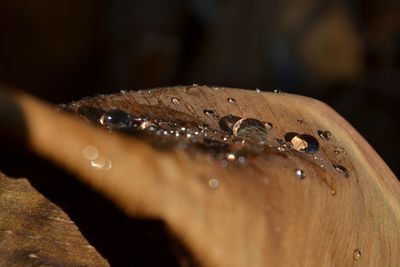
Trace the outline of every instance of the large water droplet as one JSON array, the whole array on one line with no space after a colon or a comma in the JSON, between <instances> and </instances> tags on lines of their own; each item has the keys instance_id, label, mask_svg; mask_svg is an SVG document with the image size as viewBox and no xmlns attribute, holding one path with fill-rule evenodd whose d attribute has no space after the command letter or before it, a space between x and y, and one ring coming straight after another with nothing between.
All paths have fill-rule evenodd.
<instances>
[{"instance_id":1,"label":"large water droplet","mask_svg":"<svg viewBox=\"0 0 400 267\"><path fill-rule=\"evenodd\" d=\"M179 101L181 100L175 97L173 97L172 99L171 97L171 102L175 105L179 105L181 101Z\"/></svg>"},{"instance_id":2,"label":"large water droplet","mask_svg":"<svg viewBox=\"0 0 400 267\"><path fill-rule=\"evenodd\" d=\"M355 260L359 260L361 257L361 251L359 249L355 249L357 250L354 250L353 255L353 259Z\"/></svg>"},{"instance_id":3,"label":"large water droplet","mask_svg":"<svg viewBox=\"0 0 400 267\"><path fill-rule=\"evenodd\" d=\"M252 118L244 118L239 120L233 125L232 130L233 134L237 137L238 137L254 142L265 143L267 139L267 129L263 122L259 120Z\"/></svg>"},{"instance_id":4,"label":"large water droplet","mask_svg":"<svg viewBox=\"0 0 400 267\"><path fill-rule=\"evenodd\" d=\"M342 176L349 177L349 175L348 171L344 166L340 165L333 164L333 166L335 169L335 170L339 172Z\"/></svg>"},{"instance_id":5,"label":"large water droplet","mask_svg":"<svg viewBox=\"0 0 400 267\"><path fill-rule=\"evenodd\" d=\"M130 115L124 111L117 109L113 109L103 114L100 119L100 123L104 126L108 128L117 129L129 128L130 127L132 123L132 119Z\"/></svg>"},{"instance_id":6,"label":"large water droplet","mask_svg":"<svg viewBox=\"0 0 400 267\"><path fill-rule=\"evenodd\" d=\"M320 138L326 141L329 141L331 138L332 137L331 132L327 131L318 130L318 134Z\"/></svg>"},{"instance_id":7,"label":"large water droplet","mask_svg":"<svg viewBox=\"0 0 400 267\"><path fill-rule=\"evenodd\" d=\"M77 111L83 117L89 121L97 124L99 121L104 112L103 110L98 108L87 106L80 106Z\"/></svg>"},{"instance_id":8,"label":"large water droplet","mask_svg":"<svg viewBox=\"0 0 400 267\"><path fill-rule=\"evenodd\" d=\"M208 183L209 187L213 189L217 189L219 187L220 183L218 179L214 178L213 178L209 180Z\"/></svg>"},{"instance_id":9,"label":"large water droplet","mask_svg":"<svg viewBox=\"0 0 400 267\"><path fill-rule=\"evenodd\" d=\"M237 103L235 102L237 101L233 98L229 98L227 99L228 103L233 104Z\"/></svg>"},{"instance_id":10,"label":"large water droplet","mask_svg":"<svg viewBox=\"0 0 400 267\"><path fill-rule=\"evenodd\" d=\"M230 134L233 134L232 128L235 123L241 119L240 117L229 114L229 115L222 117L219 121L219 126L221 129L222 130Z\"/></svg>"},{"instance_id":11,"label":"large water droplet","mask_svg":"<svg viewBox=\"0 0 400 267\"><path fill-rule=\"evenodd\" d=\"M296 169L295 172L296 176L302 179L306 178L305 177L305 172L304 171L300 169Z\"/></svg>"}]
</instances>

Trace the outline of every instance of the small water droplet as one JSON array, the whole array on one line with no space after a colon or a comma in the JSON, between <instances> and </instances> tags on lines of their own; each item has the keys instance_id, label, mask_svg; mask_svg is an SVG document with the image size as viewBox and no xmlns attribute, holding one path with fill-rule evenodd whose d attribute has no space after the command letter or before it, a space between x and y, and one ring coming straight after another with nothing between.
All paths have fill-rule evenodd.
<instances>
[{"instance_id":1,"label":"small water droplet","mask_svg":"<svg viewBox=\"0 0 400 267\"><path fill-rule=\"evenodd\" d=\"M217 119L220 117L212 110L204 109L203 112L207 117L214 117L212 118Z\"/></svg>"},{"instance_id":2,"label":"small water droplet","mask_svg":"<svg viewBox=\"0 0 400 267\"><path fill-rule=\"evenodd\" d=\"M130 115L124 111L117 109L113 109L103 114L100 119L100 123L104 126L108 128L114 128L119 129L126 128L130 127L132 123L132 119Z\"/></svg>"},{"instance_id":3,"label":"small water droplet","mask_svg":"<svg viewBox=\"0 0 400 267\"><path fill-rule=\"evenodd\" d=\"M331 195L336 195L336 193L337 193L335 189L331 189Z\"/></svg>"},{"instance_id":4,"label":"small water droplet","mask_svg":"<svg viewBox=\"0 0 400 267\"><path fill-rule=\"evenodd\" d=\"M88 160L92 160L96 159L99 155L98 149L96 147L89 145L87 146L85 146L82 151L83 156Z\"/></svg>"},{"instance_id":5,"label":"small water droplet","mask_svg":"<svg viewBox=\"0 0 400 267\"><path fill-rule=\"evenodd\" d=\"M38 257L36 254L32 253L31 253L27 256L32 259L37 259Z\"/></svg>"},{"instance_id":6,"label":"small water droplet","mask_svg":"<svg viewBox=\"0 0 400 267\"><path fill-rule=\"evenodd\" d=\"M274 93L279 94L282 92L280 89L276 89L275 88Z\"/></svg>"},{"instance_id":7,"label":"small water droplet","mask_svg":"<svg viewBox=\"0 0 400 267\"><path fill-rule=\"evenodd\" d=\"M193 83L192 86L194 87L198 87L199 85L200 84Z\"/></svg>"},{"instance_id":8,"label":"small water droplet","mask_svg":"<svg viewBox=\"0 0 400 267\"><path fill-rule=\"evenodd\" d=\"M241 119L240 117L229 114L226 116L222 117L219 121L219 127L225 132L230 133L228 134L233 134L232 128L235 123Z\"/></svg>"},{"instance_id":9,"label":"small water droplet","mask_svg":"<svg viewBox=\"0 0 400 267\"><path fill-rule=\"evenodd\" d=\"M217 189L219 187L220 183L218 179L214 178L213 178L209 180L208 183L209 187L213 189Z\"/></svg>"},{"instance_id":10,"label":"small water droplet","mask_svg":"<svg viewBox=\"0 0 400 267\"><path fill-rule=\"evenodd\" d=\"M299 120L298 118L297 123L302 124L304 123L304 121L300 119Z\"/></svg>"},{"instance_id":11,"label":"small water droplet","mask_svg":"<svg viewBox=\"0 0 400 267\"><path fill-rule=\"evenodd\" d=\"M271 130L273 128L273 124L269 122L265 122L264 124L266 128L266 129Z\"/></svg>"},{"instance_id":12,"label":"small water droplet","mask_svg":"<svg viewBox=\"0 0 400 267\"><path fill-rule=\"evenodd\" d=\"M126 94L127 92L127 90L123 89L121 89L120 92L122 94Z\"/></svg>"},{"instance_id":13,"label":"small water droplet","mask_svg":"<svg viewBox=\"0 0 400 267\"><path fill-rule=\"evenodd\" d=\"M260 88L256 88L255 90L258 94L259 92L260 94L261 90Z\"/></svg>"},{"instance_id":14,"label":"small water droplet","mask_svg":"<svg viewBox=\"0 0 400 267\"><path fill-rule=\"evenodd\" d=\"M329 141L331 138L332 137L331 132L327 131L318 130L318 134L319 136L322 140Z\"/></svg>"},{"instance_id":15,"label":"small water droplet","mask_svg":"<svg viewBox=\"0 0 400 267\"><path fill-rule=\"evenodd\" d=\"M349 177L349 175L348 171L344 166L340 165L333 164L333 166L335 169L335 170L339 172L342 176Z\"/></svg>"},{"instance_id":16,"label":"small water droplet","mask_svg":"<svg viewBox=\"0 0 400 267\"><path fill-rule=\"evenodd\" d=\"M235 102L237 101L233 98L229 98L227 99L228 103L233 104L237 103Z\"/></svg>"},{"instance_id":17,"label":"small water droplet","mask_svg":"<svg viewBox=\"0 0 400 267\"><path fill-rule=\"evenodd\" d=\"M355 249L357 250L354 250L353 255L353 259L355 260L359 260L361 257L361 251L359 249Z\"/></svg>"},{"instance_id":18,"label":"small water droplet","mask_svg":"<svg viewBox=\"0 0 400 267\"><path fill-rule=\"evenodd\" d=\"M305 177L305 172L304 171L300 169L296 169L295 172L296 176L297 176L302 179L306 178Z\"/></svg>"},{"instance_id":19,"label":"small water droplet","mask_svg":"<svg viewBox=\"0 0 400 267\"><path fill-rule=\"evenodd\" d=\"M181 101L181 100L175 97L173 97L172 99L171 97L171 102L175 105L179 105Z\"/></svg>"}]
</instances>

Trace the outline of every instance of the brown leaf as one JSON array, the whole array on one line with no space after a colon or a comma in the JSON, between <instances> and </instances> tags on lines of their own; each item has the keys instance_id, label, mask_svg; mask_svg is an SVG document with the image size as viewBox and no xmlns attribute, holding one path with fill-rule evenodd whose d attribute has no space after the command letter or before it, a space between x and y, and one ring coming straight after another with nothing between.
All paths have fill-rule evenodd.
<instances>
[{"instance_id":1,"label":"brown leaf","mask_svg":"<svg viewBox=\"0 0 400 267\"><path fill-rule=\"evenodd\" d=\"M85 99L67 107L77 113L80 107L87 106L101 109L98 115L89 112L85 117L97 118L102 112L117 109L130 113L128 131L132 136L116 133L114 128L127 128L110 121L113 134L63 114L57 113L50 107L26 95L19 95L18 100L26 116L32 150L75 174L83 181L108 197L130 216L157 218L165 221L169 228L189 249L198 262L205 266L352 266L355 260L364 266L386 266L399 264L400 189L396 178L369 145L345 120L324 104L313 99L281 93L263 93L234 89L192 86L166 88L148 91L131 92ZM223 119L230 114L244 120L237 120L232 132L224 132ZM288 140L284 140L287 133L295 134ZM150 129L150 124L155 124L154 131Z\"/></svg>"}]
</instances>

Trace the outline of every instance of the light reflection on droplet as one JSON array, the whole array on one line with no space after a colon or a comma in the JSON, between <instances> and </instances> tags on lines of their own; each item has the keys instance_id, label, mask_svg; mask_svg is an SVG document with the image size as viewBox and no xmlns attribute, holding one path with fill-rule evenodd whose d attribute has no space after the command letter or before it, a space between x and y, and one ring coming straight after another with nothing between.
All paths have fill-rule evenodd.
<instances>
[{"instance_id":1,"label":"light reflection on droplet","mask_svg":"<svg viewBox=\"0 0 400 267\"><path fill-rule=\"evenodd\" d=\"M296 169L295 172L298 177L302 179L306 178L305 177L305 172L304 171L300 169Z\"/></svg>"},{"instance_id":2,"label":"light reflection on droplet","mask_svg":"<svg viewBox=\"0 0 400 267\"><path fill-rule=\"evenodd\" d=\"M179 105L181 101L179 101L181 100L175 97L173 97L172 99L171 97L171 102L175 105Z\"/></svg>"},{"instance_id":3,"label":"light reflection on droplet","mask_svg":"<svg viewBox=\"0 0 400 267\"><path fill-rule=\"evenodd\" d=\"M32 253L31 252L28 256L28 257L33 259L37 259L38 257L36 254Z\"/></svg>"},{"instance_id":4,"label":"light reflection on droplet","mask_svg":"<svg viewBox=\"0 0 400 267\"><path fill-rule=\"evenodd\" d=\"M235 102L237 101L233 98L229 98L227 99L228 103L233 104L237 103Z\"/></svg>"},{"instance_id":5,"label":"light reflection on droplet","mask_svg":"<svg viewBox=\"0 0 400 267\"><path fill-rule=\"evenodd\" d=\"M228 153L227 152L226 157L229 161L232 161L236 159L236 157L234 153Z\"/></svg>"}]
</instances>

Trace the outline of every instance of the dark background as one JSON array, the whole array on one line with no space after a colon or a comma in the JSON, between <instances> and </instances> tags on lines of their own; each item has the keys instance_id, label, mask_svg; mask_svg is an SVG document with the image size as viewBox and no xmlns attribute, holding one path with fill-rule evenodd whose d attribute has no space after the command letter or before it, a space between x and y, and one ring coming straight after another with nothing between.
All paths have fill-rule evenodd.
<instances>
[{"instance_id":1,"label":"dark background","mask_svg":"<svg viewBox=\"0 0 400 267\"><path fill-rule=\"evenodd\" d=\"M400 169L396 154L399 150L397 108L400 98L400 0L345 0L341 1L311 0L290 1L286 0L148 0L62 0L10 1L0 0L0 83L16 86L55 103L67 102L98 93L112 93L124 89L135 89L196 83L203 84L269 90L277 88L287 92L310 96L325 101L345 117L373 146L399 177Z\"/></svg>"}]
</instances>

